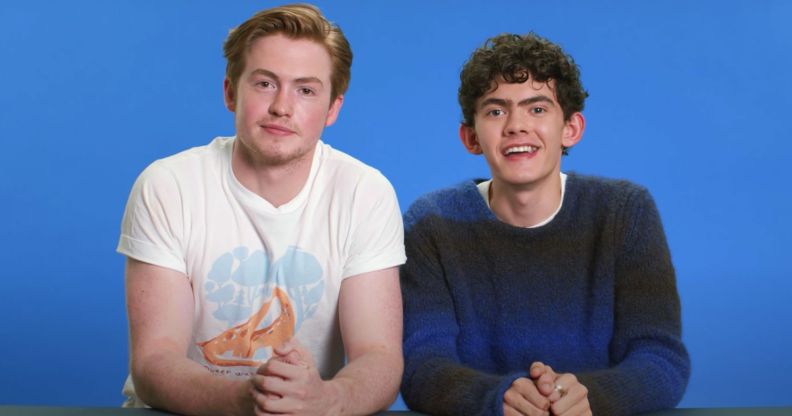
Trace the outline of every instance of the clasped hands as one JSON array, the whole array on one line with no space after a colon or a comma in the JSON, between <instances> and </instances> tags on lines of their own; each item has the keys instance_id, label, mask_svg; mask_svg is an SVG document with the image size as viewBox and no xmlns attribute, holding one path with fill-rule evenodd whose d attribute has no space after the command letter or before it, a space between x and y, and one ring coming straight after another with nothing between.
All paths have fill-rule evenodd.
<instances>
[{"instance_id":1,"label":"clasped hands","mask_svg":"<svg viewBox=\"0 0 792 416\"><path fill-rule=\"evenodd\" d=\"M253 410L255 415L323 415L331 411L335 395L332 386L321 379L312 356L309 351L299 344L296 340L292 339L273 349L273 356L265 363L259 366L256 372L249 380L247 393L253 402Z\"/></svg>"},{"instance_id":2,"label":"clasped hands","mask_svg":"<svg viewBox=\"0 0 792 416\"><path fill-rule=\"evenodd\" d=\"M523 415L528 416L551 415L567 416L592 415L588 398L588 389L578 381L575 375L570 373L558 374L548 365L538 362L534 362L529 370L530 378L523 377L516 379L505 393L503 408L505 416L514 416Z\"/></svg>"}]
</instances>

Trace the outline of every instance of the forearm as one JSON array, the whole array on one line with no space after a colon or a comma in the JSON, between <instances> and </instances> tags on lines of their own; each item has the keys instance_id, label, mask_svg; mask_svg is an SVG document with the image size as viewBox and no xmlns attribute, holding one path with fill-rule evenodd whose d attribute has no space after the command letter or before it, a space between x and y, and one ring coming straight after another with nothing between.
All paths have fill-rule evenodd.
<instances>
[{"instance_id":1,"label":"forearm","mask_svg":"<svg viewBox=\"0 0 792 416\"><path fill-rule=\"evenodd\" d=\"M372 414L388 408L394 401L397 396L403 370L403 361L400 348L396 350L375 350L365 353L351 361L331 380L326 382L331 386L334 398L333 414L346 415L363 415Z\"/></svg>"},{"instance_id":2,"label":"forearm","mask_svg":"<svg viewBox=\"0 0 792 416\"><path fill-rule=\"evenodd\" d=\"M594 414L626 415L660 410L675 407L683 396L689 375L689 361L686 353L682 351L678 354L658 353L650 353L642 351L630 357L615 367L601 370L576 374L580 382L589 389L589 398Z\"/></svg>"},{"instance_id":3,"label":"forearm","mask_svg":"<svg viewBox=\"0 0 792 416\"><path fill-rule=\"evenodd\" d=\"M644 189L633 193L623 209L624 224L619 228L620 242L616 248L614 324L610 347L610 368L575 375L589 388L589 398L595 414L631 414L675 407L684 393L690 373L690 360L681 338L681 311L674 270L659 215L651 197Z\"/></svg>"},{"instance_id":4,"label":"forearm","mask_svg":"<svg viewBox=\"0 0 792 416\"><path fill-rule=\"evenodd\" d=\"M498 375L481 372L444 358L433 358L421 360L414 358L407 358L404 380L402 386L402 394L405 401L411 409L434 415L494 415L501 414L505 392L517 378L528 376L527 371Z\"/></svg>"},{"instance_id":5,"label":"forearm","mask_svg":"<svg viewBox=\"0 0 792 416\"><path fill-rule=\"evenodd\" d=\"M132 361L132 375L136 393L143 402L150 406L180 414L191 415L239 415L252 414L254 406L248 390L248 381L232 379L214 375L199 364L182 355L171 352L157 352Z\"/></svg>"}]
</instances>

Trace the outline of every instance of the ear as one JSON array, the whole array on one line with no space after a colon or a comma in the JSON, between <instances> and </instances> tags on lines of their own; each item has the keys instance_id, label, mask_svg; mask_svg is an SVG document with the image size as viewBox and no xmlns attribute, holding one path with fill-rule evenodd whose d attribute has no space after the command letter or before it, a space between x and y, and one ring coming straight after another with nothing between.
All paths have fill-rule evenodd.
<instances>
[{"instance_id":1,"label":"ear","mask_svg":"<svg viewBox=\"0 0 792 416\"><path fill-rule=\"evenodd\" d=\"M339 94L331 103L327 115L325 123L325 127L332 125L337 119L344 101L344 96Z\"/></svg>"},{"instance_id":2,"label":"ear","mask_svg":"<svg viewBox=\"0 0 792 416\"><path fill-rule=\"evenodd\" d=\"M460 139L468 152L475 155L479 155L483 153L474 127L471 127L464 124L460 124L459 133Z\"/></svg>"},{"instance_id":3,"label":"ear","mask_svg":"<svg viewBox=\"0 0 792 416\"><path fill-rule=\"evenodd\" d=\"M235 112L235 93L234 88L231 83L227 76L224 80L223 87L224 100L226 108L231 112Z\"/></svg>"},{"instance_id":4,"label":"ear","mask_svg":"<svg viewBox=\"0 0 792 416\"><path fill-rule=\"evenodd\" d=\"M570 148L577 144L582 138L585 127L585 119L581 112L577 112L572 114L566 122L563 130L562 145L568 148Z\"/></svg>"}]
</instances>

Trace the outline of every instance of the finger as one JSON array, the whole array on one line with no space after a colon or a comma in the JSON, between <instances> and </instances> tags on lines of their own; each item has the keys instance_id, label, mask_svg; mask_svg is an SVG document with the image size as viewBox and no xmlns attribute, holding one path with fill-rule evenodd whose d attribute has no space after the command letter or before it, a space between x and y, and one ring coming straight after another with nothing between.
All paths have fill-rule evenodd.
<instances>
[{"instance_id":1,"label":"finger","mask_svg":"<svg viewBox=\"0 0 792 416\"><path fill-rule=\"evenodd\" d=\"M535 378L535 383L540 393L549 398L549 396L553 393L556 380L558 377L555 373L550 366L545 366L544 373L536 379Z\"/></svg>"},{"instance_id":2,"label":"finger","mask_svg":"<svg viewBox=\"0 0 792 416\"><path fill-rule=\"evenodd\" d=\"M286 355L290 352L295 350L297 345L298 345L297 341L293 338L288 340L277 346L273 349L274 353L282 356Z\"/></svg>"},{"instance_id":3,"label":"finger","mask_svg":"<svg viewBox=\"0 0 792 416\"><path fill-rule=\"evenodd\" d=\"M273 413L262 410L260 408L256 407L254 412L255 416L277 416L278 414Z\"/></svg>"},{"instance_id":4,"label":"finger","mask_svg":"<svg viewBox=\"0 0 792 416\"><path fill-rule=\"evenodd\" d=\"M588 389L578 381L575 375L570 373L562 374L556 381L556 384L562 387L562 392L555 391L554 395L559 394L560 397L552 404L551 408L554 414L561 414L574 407L580 402L588 403ZM553 398L551 397L551 402Z\"/></svg>"},{"instance_id":5,"label":"finger","mask_svg":"<svg viewBox=\"0 0 792 416\"><path fill-rule=\"evenodd\" d=\"M504 403L504 411L503 409L504 416L522 416L522 413L519 412L508 404Z\"/></svg>"},{"instance_id":6,"label":"finger","mask_svg":"<svg viewBox=\"0 0 792 416\"><path fill-rule=\"evenodd\" d=\"M506 412L507 408L513 410L513 414L529 416L549 416L549 411L546 409L542 409L531 403L515 391L510 389L506 393L504 396L504 412Z\"/></svg>"},{"instance_id":7,"label":"finger","mask_svg":"<svg viewBox=\"0 0 792 416\"><path fill-rule=\"evenodd\" d=\"M316 363L310 350L302 345L295 339L295 349L299 355L302 363L311 368L316 367Z\"/></svg>"},{"instance_id":8,"label":"finger","mask_svg":"<svg viewBox=\"0 0 792 416\"><path fill-rule=\"evenodd\" d=\"M579 401L573 406L562 413L554 413L555 415L562 416L591 416L592 414L588 400Z\"/></svg>"},{"instance_id":9,"label":"finger","mask_svg":"<svg viewBox=\"0 0 792 416\"><path fill-rule=\"evenodd\" d=\"M266 368L268 361L259 365L256 370L256 374L263 374L266 372Z\"/></svg>"},{"instance_id":10,"label":"finger","mask_svg":"<svg viewBox=\"0 0 792 416\"><path fill-rule=\"evenodd\" d=\"M284 366L294 366L302 368L307 368L307 365L302 363L293 363L278 356L274 356L262 364L257 367L255 374L262 375L271 375L275 374L279 371L283 371Z\"/></svg>"},{"instance_id":11,"label":"finger","mask_svg":"<svg viewBox=\"0 0 792 416\"><path fill-rule=\"evenodd\" d=\"M262 411L257 408L255 412L255 415L258 416L282 416L282 413L273 413Z\"/></svg>"},{"instance_id":12,"label":"finger","mask_svg":"<svg viewBox=\"0 0 792 416\"><path fill-rule=\"evenodd\" d=\"M545 372L545 368L546 368L545 364L539 361L537 361L532 363L530 367L529 372L531 378L535 379L541 376Z\"/></svg>"},{"instance_id":13,"label":"finger","mask_svg":"<svg viewBox=\"0 0 792 416\"><path fill-rule=\"evenodd\" d=\"M264 376L259 375L255 375L249 378L250 383L248 391L253 399L253 401L257 401L259 394L263 396L260 400L268 400L279 399L280 395L266 390L266 386L264 383Z\"/></svg>"},{"instance_id":14,"label":"finger","mask_svg":"<svg viewBox=\"0 0 792 416\"><path fill-rule=\"evenodd\" d=\"M307 368L305 365L296 365L277 359L271 359L262 367L264 368L257 371L257 375L270 376L275 376L290 380L302 379Z\"/></svg>"},{"instance_id":15,"label":"finger","mask_svg":"<svg viewBox=\"0 0 792 416\"><path fill-rule=\"evenodd\" d=\"M580 403L588 403L587 392L586 388L580 384L574 386L558 400L551 405L551 409L554 414L562 414L573 408Z\"/></svg>"},{"instance_id":16,"label":"finger","mask_svg":"<svg viewBox=\"0 0 792 416\"><path fill-rule=\"evenodd\" d=\"M304 350L304 348L300 342L295 338L290 338L290 339L277 346L273 350L273 352L278 355L283 356L287 355L293 352L300 352L300 350Z\"/></svg>"},{"instance_id":17,"label":"finger","mask_svg":"<svg viewBox=\"0 0 792 416\"><path fill-rule=\"evenodd\" d=\"M274 376L265 376L257 375L252 378L252 380L255 390L260 394L264 394L266 400L280 398L289 392L289 383L282 378Z\"/></svg>"},{"instance_id":18,"label":"finger","mask_svg":"<svg viewBox=\"0 0 792 416\"><path fill-rule=\"evenodd\" d=\"M270 394L260 392L254 389L255 390L251 393L254 401L254 411L256 415L260 415L269 414L269 410L267 410L270 405L269 403L277 397Z\"/></svg>"},{"instance_id":19,"label":"finger","mask_svg":"<svg viewBox=\"0 0 792 416\"><path fill-rule=\"evenodd\" d=\"M280 414L278 415L294 413L300 410L301 406L299 401L293 398L289 397L284 397L282 398L275 399L267 402L267 408L263 410L271 414Z\"/></svg>"},{"instance_id":20,"label":"finger","mask_svg":"<svg viewBox=\"0 0 792 416\"><path fill-rule=\"evenodd\" d=\"M283 416L283 413L277 412L272 412L264 410L258 407L254 407L254 414L257 416Z\"/></svg>"},{"instance_id":21,"label":"finger","mask_svg":"<svg viewBox=\"0 0 792 416\"><path fill-rule=\"evenodd\" d=\"M309 367L315 367L315 362L312 355L309 350L305 347L295 338L291 338L290 340L275 348L274 351L278 356L287 357L293 363L301 363Z\"/></svg>"},{"instance_id":22,"label":"finger","mask_svg":"<svg viewBox=\"0 0 792 416\"><path fill-rule=\"evenodd\" d=\"M303 362L302 358L299 352L293 349L284 355L276 355L272 358L288 363L295 365L306 366L308 365Z\"/></svg>"},{"instance_id":23,"label":"finger","mask_svg":"<svg viewBox=\"0 0 792 416\"><path fill-rule=\"evenodd\" d=\"M532 380L525 378L519 378L513 382L511 386L504 395L504 403L508 404L517 411L527 415L538 415L547 414L550 404L549 400L540 393L536 388Z\"/></svg>"},{"instance_id":24,"label":"finger","mask_svg":"<svg viewBox=\"0 0 792 416\"><path fill-rule=\"evenodd\" d=\"M550 403L555 403L561 399L568 394L571 389L573 389L577 381L573 374L569 373L564 373L556 377L551 387L551 392L548 396L548 399L552 402Z\"/></svg>"}]
</instances>

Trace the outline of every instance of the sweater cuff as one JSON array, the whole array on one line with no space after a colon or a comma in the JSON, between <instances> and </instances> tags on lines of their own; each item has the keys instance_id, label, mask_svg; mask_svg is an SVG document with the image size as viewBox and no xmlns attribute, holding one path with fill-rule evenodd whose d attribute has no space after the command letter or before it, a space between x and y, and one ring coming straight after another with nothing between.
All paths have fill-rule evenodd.
<instances>
[{"instance_id":1,"label":"sweater cuff","mask_svg":"<svg viewBox=\"0 0 792 416\"><path fill-rule=\"evenodd\" d=\"M516 372L510 373L502 377L501 381L494 391L495 396L491 398L492 406L490 414L500 416L504 416L503 410L504 398L504 394L511 386L514 381L521 377L530 378L529 374L526 370L521 372Z\"/></svg>"}]
</instances>

